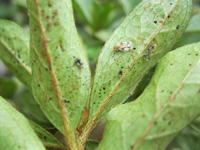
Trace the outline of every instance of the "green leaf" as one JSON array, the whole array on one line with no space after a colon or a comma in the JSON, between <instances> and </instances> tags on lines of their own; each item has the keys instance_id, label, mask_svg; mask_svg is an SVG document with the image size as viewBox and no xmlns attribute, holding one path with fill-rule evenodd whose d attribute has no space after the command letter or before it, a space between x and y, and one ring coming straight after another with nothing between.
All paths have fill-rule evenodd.
<instances>
[{"instance_id":1,"label":"green leaf","mask_svg":"<svg viewBox=\"0 0 200 150\"><path fill-rule=\"evenodd\" d=\"M0 96L5 97L3 98L8 98L8 99L12 97L14 94L16 90L17 86L14 80L9 78L0 78Z\"/></svg>"},{"instance_id":2,"label":"green leaf","mask_svg":"<svg viewBox=\"0 0 200 150\"><path fill-rule=\"evenodd\" d=\"M27 3L30 19L30 31L31 37L30 41L32 69L33 76L32 79L32 87L35 98L48 118L61 132L65 134L66 139L70 148L76 150L75 141L75 137L74 133L80 121L82 115L85 109L88 98L90 86L90 73L89 66L76 30L73 15L71 0L67 0L53 1L49 0L45 1L41 0L28 0Z\"/></svg>"},{"instance_id":3,"label":"green leaf","mask_svg":"<svg viewBox=\"0 0 200 150\"><path fill-rule=\"evenodd\" d=\"M199 103L200 95L200 47L200 43L186 46L169 53L161 60L150 83L141 96L135 101L117 107L111 110L107 118L106 128L102 142L100 143L99 150L104 149L110 150L111 149L119 149L124 150L129 149L136 150L157 150L155 149L164 150L166 147L181 129L191 122L194 118L200 114L200 107Z\"/></svg>"},{"instance_id":4,"label":"green leaf","mask_svg":"<svg viewBox=\"0 0 200 150\"><path fill-rule=\"evenodd\" d=\"M175 150L173 149L178 148L182 150L196 150L200 149L200 134L198 133L188 126L184 128L175 138L169 146L170 147L172 147L172 150Z\"/></svg>"},{"instance_id":5,"label":"green leaf","mask_svg":"<svg viewBox=\"0 0 200 150\"><path fill-rule=\"evenodd\" d=\"M18 149L27 150L45 150L45 149L41 142L33 130L30 126L28 120L22 115L14 108L7 102L1 97L0 98L0 141L1 149L8 150L20 150Z\"/></svg>"},{"instance_id":6,"label":"green leaf","mask_svg":"<svg viewBox=\"0 0 200 150\"><path fill-rule=\"evenodd\" d=\"M90 24L92 23L92 15L91 8L90 8L92 4L92 1L90 0L72 0L73 4L74 7L77 12L81 13L82 17Z\"/></svg>"},{"instance_id":7,"label":"green leaf","mask_svg":"<svg viewBox=\"0 0 200 150\"><path fill-rule=\"evenodd\" d=\"M122 4L122 6L124 10L124 11L126 14L130 13L133 8L138 4L139 4L141 0L120 0Z\"/></svg>"},{"instance_id":8,"label":"green leaf","mask_svg":"<svg viewBox=\"0 0 200 150\"><path fill-rule=\"evenodd\" d=\"M36 133L42 142L45 147L60 148L68 149L66 148L68 147L66 147L61 143L50 133L44 129L40 126L31 121L29 121L30 125Z\"/></svg>"},{"instance_id":9,"label":"green leaf","mask_svg":"<svg viewBox=\"0 0 200 150\"><path fill-rule=\"evenodd\" d=\"M188 0L178 1L180 0L166 1L144 0L128 15L106 43L100 53L93 84L90 103L89 118L90 121L85 131L89 132L90 128L94 127L95 122L106 116L110 109L123 102L129 97L147 71L155 65L172 47L180 37L186 28L190 18L192 8L192 1ZM125 51L114 50L114 46L118 45L125 41L130 41L133 46L133 50ZM148 49L152 49L153 46L156 46L151 54ZM146 59L149 55L150 59Z\"/></svg>"},{"instance_id":10,"label":"green leaf","mask_svg":"<svg viewBox=\"0 0 200 150\"><path fill-rule=\"evenodd\" d=\"M12 22L3 20L0 20L0 25L1 23L0 30L0 57L4 63L13 74L23 83L29 88L31 89L31 74L29 48L29 34L24 30L16 24Z\"/></svg>"},{"instance_id":11,"label":"green leaf","mask_svg":"<svg viewBox=\"0 0 200 150\"><path fill-rule=\"evenodd\" d=\"M85 150L94 150L98 147L99 143L99 141L92 140L88 140L86 143Z\"/></svg>"},{"instance_id":12,"label":"green leaf","mask_svg":"<svg viewBox=\"0 0 200 150\"><path fill-rule=\"evenodd\" d=\"M25 89L24 89L14 98L13 102L20 108L20 112L22 113L28 118L41 125L41 124L44 125L50 124L49 120L46 117L42 111L39 105L34 98L32 94L29 90Z\"/></svg>"},{"instance_id":13,"label":"green leaf","mask_svg":"<svg viewBox=\"0 0 200 150\"><path fill-rule=\"evenodd\" d=\"M200 25L199 27L200 21L200 12L195 14L194 14L191 19L190 23L187 29L186 28L186 33L187 33L190 32L188 33L195 32L200 32Z\"/></svg>"}]
</instances>

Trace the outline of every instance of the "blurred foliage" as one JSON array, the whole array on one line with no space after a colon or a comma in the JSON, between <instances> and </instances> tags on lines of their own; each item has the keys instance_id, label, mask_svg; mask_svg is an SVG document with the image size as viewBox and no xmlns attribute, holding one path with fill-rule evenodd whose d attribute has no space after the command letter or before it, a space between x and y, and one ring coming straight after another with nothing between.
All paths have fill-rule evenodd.
<instances>
[{"instance_id":1,"label":"blurred foliage","mask_svg":"<svg viewBox=\"0 0 200 150\"><path fill-rule=\"evenodd\" d=\"M17 105L17 109L22 113L28 118L38 124L45 128L48 127L52 127L51 124L44 114L35 100L32 94L28 89L24 88L22 88L22 90L18 93L16 97L12 99L12 103L13 102Z\"/></svg>"},{"instance_id":2,"label":"blurred foliage","mask_svg":"<svg viewBox=\"0 0 200 150\"><path fill-rule=\"evenodd\" d=\"M15 93L16 89L17 91L17 87L16 83L13 78L0 78L0 94L3 98L8 99L12 98Z\"/></svg>"},{"instance_id":3,"label":"blurred foliage","mask_svg":"<svg viewBox=\"0 0 200 150\"><path fill-rule=\"evenodd\" d=\"M184 128L175 138L171 143L166 150L199 150L200 148L200 117L197 117L192 123Z\"/></svg>"},{"instance_id":4,"label":"blurred foliage","mask_svg":"<svg viewBox=\"0 0 200 150\"><path fill-rule=\"evenodd\" d=\"M98 57L100 51L106 41L128 13L142 0L72 0L74 9L75 22L77 27L78 32L85 46L88 57L93 75ZM0 78L0 95L8 99L12 98L14 103L18 106L19 109L25 116L39 124L45 126L50 126L49 122L46 118L36 102L34 98L30 92L21 88L17 90L19 87L13 79L7 78ZM0 18L3 19L11 20L15 22L24 28L29 31L28 25L29 21L27 12L26 7L26 0L0 0ZM193 0L193 12L191 20L189 25L185 32L180 39L176 44L173 49L188 44L199 42L200 38L200 0ZM188 125L172 142L168 148L168 149L179 150L177 149L185 150L189 147L194 146L192 147L198 146L199 150L200 135L196 132ZM149 71L143 79L133 94L126 102L129 102L137 98L143 91L147 85L148 85L155 70L156 66ZM200 128L200 117L194 120L192 124L199 128Z\"/></svg>"}]
</instances>

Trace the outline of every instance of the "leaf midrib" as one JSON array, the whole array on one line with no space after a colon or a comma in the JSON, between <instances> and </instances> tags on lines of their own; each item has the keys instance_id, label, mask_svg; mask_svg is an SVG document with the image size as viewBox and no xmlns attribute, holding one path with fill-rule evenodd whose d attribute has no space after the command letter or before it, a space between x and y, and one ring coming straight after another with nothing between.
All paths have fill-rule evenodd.
<instances>
[{"instance_id":1,"label":"leaf midrib","mask_svg":"<svg viewBox=\"0 0 200 150\"><path fill-rule=\"evenodd\" d=\"M54 88L55 88L56 95L58 100L61 111L62 118L64 123L64 129L66 141L71 149L77 149L76 145L75 136L71 127L70 121L67 115L67 110L65 108L64 101L63 101L61 92L58 81L57 77L53 69L52 61L51 59L50 50L48 45L48 41L45 34L45 30L43 29L41 16L40 14L40 10L38 0L34 0L36 4L37 11L38 17L38 21L40 28L42 36L42 41L43 39L44 46L47 56L48 63L51 69L50 70L53 81Z\"/></svg>"}]
</instances>

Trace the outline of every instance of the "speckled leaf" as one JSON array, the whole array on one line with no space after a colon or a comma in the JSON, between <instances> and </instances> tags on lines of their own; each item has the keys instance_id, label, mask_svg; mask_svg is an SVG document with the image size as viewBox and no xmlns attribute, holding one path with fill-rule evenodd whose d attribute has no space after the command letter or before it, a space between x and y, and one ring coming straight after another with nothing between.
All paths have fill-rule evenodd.
<instances>
[{"instance_id":1,"label":"speckled leaf","mask_svg":"<svg viewBox=\"0 0 200 150\"><path fill-rule=\"evenodd\" d=\"M31 88L31 74L29 48L29 34L23 29L16 24L12 22L0 19L0 57L4 63L15 76L23 83L29 88Z\"/></svg>"},{"instance_id":2,"label":"speckled leaf","mask_svg":"<svg viewBox=\"0 0 200 150\"><path fill-rule=\"evenodd\" d=\"M88 131L94 124L96 120L105 117L108 111L115 106L125 101L129 97L146 72L160 60L162 56L168 52L180 37L188 25L192 8L192 1L188 0L173 0L169 1L155 0L144 0L138 5L133 10L124 20L121 24L115 31L103 48L98 59L98 62L93 84L90 105L89 117L90 121L88 127L84 130ZM133 44L133 49L129 51L114 50L114 46L118 45L125 41L129 41ZM150 53L148 49L152 49L151 46L154 46L153 52ZM147 59L148 55L150 59Z\"/></svg>"},{"instance_id":3,"label":"speckled leaf","mask_svg":"<svg viewBox=\"0 0 200 150\"><path fill-rule=\"evenodd\" d=\"M39 139L36 134L30 126L28 120L22 115L5 100L1 97L0 98L0 146L2 150L45 150L44 146L43 146L41 141Z\"/></svg>"},{"instance_id":4,"label":"speckled leaf","mask_svg":"<svg viewBox=\"0 0 200 150\"><path fill-rule=\"evenodd\" d=\"M31 121L29 121L30 126L32 127L42 142L45 147L60 148L67 149L67 147L66 147L61 143L50 133L44 129L40 126Z\"/></svg>"},{"instance_id":5,"label":"speckled leaf","mask_svg":"<svg viewBox=\"0 0 200 150\"><path fill-rule=\"evenodd\" d=\"M30 32L31 36L30 42L32 69L33 78L32 79L32 87L34 95L39 104L46 115L55 126L67 137L68 144L69 148L71 142L71 149L77 149L72 146L75 143L75 138L73 134L80 121L81 116L85 109L86 103L88 99L90 83L90 73L89 66L87 61L76 30L73 15L71 0L61 0L57 1L49 0L44 1L42 0L28 0L27 2L30 19Z\"/></svg>"},{"instance_id":6,"label":"speckled leaf","mask_svg":"<svg viewBox=\"0 0 200 150\"><path fill-rule=\"evenodd\" d=\"M200 96L200 43L194 44L185 46L167 54L160 62L150 83L141 96L135 101L117 107L111 110L107 118L107 123L103 139L98 150L110 150L114 149L127 150L131 149L134 150L164 150L166 147L181 129L191 122L194 118L200 114L200 102L199 104Z\"/></svg>"}]
</instances>

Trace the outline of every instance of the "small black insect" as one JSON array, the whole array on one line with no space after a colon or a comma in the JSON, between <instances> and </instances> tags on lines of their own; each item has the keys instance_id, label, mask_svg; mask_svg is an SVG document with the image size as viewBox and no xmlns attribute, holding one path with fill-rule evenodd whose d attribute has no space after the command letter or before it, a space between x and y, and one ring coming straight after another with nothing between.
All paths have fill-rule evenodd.
<instances>
[{"instance_id":1,"label":"small black insect","mask_svg":"<svg viewBox=\"0 0 200 150\"><path fill-rule=\"evenodd\" d=\"M124 71L120 70L118 75L120 76L118 77L121 77L123 73L123 72Z\"/></svg>"},{"instance_id":2,"label":"small black insect","mask_svg":"<svg viewBox=\"0 0 200 150\"><path fill-rule=\"evenodd\" d=\"M80 59L76 59L76 63L79 67L83 68L83 62L82 64Z\"/></svg>"}]
</instances>

